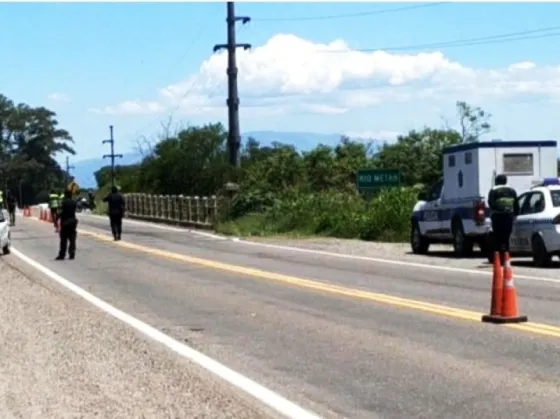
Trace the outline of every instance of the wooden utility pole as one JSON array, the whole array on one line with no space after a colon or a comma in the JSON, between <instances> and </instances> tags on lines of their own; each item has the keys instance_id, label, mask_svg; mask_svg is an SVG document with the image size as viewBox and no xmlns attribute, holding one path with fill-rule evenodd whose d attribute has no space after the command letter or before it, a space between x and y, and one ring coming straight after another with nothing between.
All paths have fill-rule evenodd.
<instances>
[{"instance_id":1,"label":"wooden utility pole","mask_svg":"<svg viewBox=\"0 0 560 419\"><path fill-rule=\"evenodd\" d=\"M103 158L110 158L111 160L111 180L113 188L115 185L115 158L123 158L123 154L115 154L114 151L114 143L113 126L111 125L109 126L110 132L110 139L106 140L103 140L103 144L108 143L110 144L110 154L103 155Z\"/></svg>"},{"instance_id":2,"label":"wooden utility pole","mask_svg":"<svg viewBox=\"0 0 560 419\"><path fill-rule=\"evenodd\" d=\"M232 166L239 166L240 133L239 120L239 101L237 79L238 70L236 64L236 49L240 47L246 50L251 48L251 44L243 43L240 44L236 43L236 28L235 23L240 20L244 25L250 21L250 17L235 16L234 2L227 2L227 44L218 44L214 46L213 51L216 52L223 49L227 49L228 53L228 65L227 69L228 81L228 97L227 101L228 111L228 139L229 161Z\"/></svg>"}]
</instances>

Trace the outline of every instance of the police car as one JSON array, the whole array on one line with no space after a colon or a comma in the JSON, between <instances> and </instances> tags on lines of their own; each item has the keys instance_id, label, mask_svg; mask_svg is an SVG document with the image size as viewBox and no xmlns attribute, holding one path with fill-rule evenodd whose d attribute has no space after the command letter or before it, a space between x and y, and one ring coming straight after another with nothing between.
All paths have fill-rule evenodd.
<instances>
[{"instance_id":1,"label":"police car","mask_svg":"<svg viewBox=\"0 0 560 419\"><path fill-rule=\"evenodd\" d=\"M4 256L10 253L11 242L11 238L10 227L8 219L4 211L0 209L0 248Z\"/></svg>"},{"instance_id":2,"label":"police car","mask_svg":"<svg viewBox=\"0 0 560 419\"><path fill-rule=\"evenodd\" d=\"M553 256L560 256L560 182L558 178L549 178L541 182L519 196L518 201L520 211L514 222L510 242L510 253L512 257L519 256L532 256L535 267L549 265Z\"/></svg>"}]
</instances>

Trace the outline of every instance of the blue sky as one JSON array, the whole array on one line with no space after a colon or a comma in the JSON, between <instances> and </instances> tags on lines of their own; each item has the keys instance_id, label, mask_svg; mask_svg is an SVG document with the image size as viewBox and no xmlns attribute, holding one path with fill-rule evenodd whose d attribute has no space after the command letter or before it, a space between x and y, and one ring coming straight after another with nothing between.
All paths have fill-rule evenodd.
<instances>
[{"instance_id":1,"label":"blue sky","mask_svg":"<svg viewBox=\"0 0 560 419\"><path fill-rule=\"evenodd\" d=\"M241 131L270 130L355 133L385 136L426 125L456 124L454 101L463 99L483 107L494 115L494 138L523 139L558 139L560 131L557 112L560 101L560 56L555 37L496 44L393 52L370 60L365 53L351 58L341 53L308 53L310 45L343 40L350 49L372 49L466 39L557 26L560 4L451 3L420 9L347 18L300 21L268 21L259 18L288 18L368 12L406 6L411 3L236 3L236 14L250 16L255 20L238 31L238 40L261 48L258 56L240 54ZM154 136L173 110L173 121L193 124L226 120L225 68L218 56L211 59L213 44L226 42L225 3L151 3L28 4L6 3L0 4L0 48L3 58L0 68L0 91L15 101L47 106L57 112L61 125L70 131L76 140L77 160L97 157L106 152L100 142L108 137L108 125L114 124L118 152L131 151L139 135ZM507 69L511 64L533 62L517 72ZM166 98L160 89L179 83ZM128 114L116 105L129 100ZM143 114L130 114L133 101ZM416 56L420 53L434 53L440 50L443 56ZM180 86L188 78L188 88Z\"/></svg>"}]
</instances>

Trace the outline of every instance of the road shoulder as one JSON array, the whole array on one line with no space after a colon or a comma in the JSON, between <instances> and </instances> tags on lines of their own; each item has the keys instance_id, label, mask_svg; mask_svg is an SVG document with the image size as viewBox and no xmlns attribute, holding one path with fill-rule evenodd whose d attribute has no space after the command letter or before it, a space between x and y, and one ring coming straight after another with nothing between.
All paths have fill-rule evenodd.
<instances>
[{"instance_id":1,"label":"road shoulder","mask_svg":"<svg viewBox=\"0 0 560 419\"><path fill-rule=\"evenodd\" d=\"M247 397L194 365L152 342L142 338L132 330L63 289L37 275L30 275L10 257L0 261L0 334L2 341L0 354L0 417L50 418L77 417L139 417L258 418L270 417L270 412L258 407Z\"/></svg>"}]
</instances>

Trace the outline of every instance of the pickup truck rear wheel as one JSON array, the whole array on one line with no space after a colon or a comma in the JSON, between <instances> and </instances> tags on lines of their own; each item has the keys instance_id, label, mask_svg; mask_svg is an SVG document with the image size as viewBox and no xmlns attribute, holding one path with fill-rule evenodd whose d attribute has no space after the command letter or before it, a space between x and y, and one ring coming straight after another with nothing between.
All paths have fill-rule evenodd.
<instances>
[{"instance_id":1,"label":"pickup truck rear wheel","mask_svg":"<svg viewBox=\"0 0 560 419\"><path fill-rule=\"evenodd\" d=\"M474 244L473 240L465 235L461 221L459 220L453 222L452 226L453 242L454 255L459 258L471 256L473 250Z\"/></svg>"},{"instance_id":2,"label":"pickup truck rear wheel","mask_svg":"<svg viewBox=\"0 0 560 419\"><path fill-rule=\"evenodd\" d=\"M411 233L411 246L413 254L425 254L428 252L430 244L428 240L422 235L419 227L418 222L414 221L412 224Z\"/></svg>"}]
</instances>

